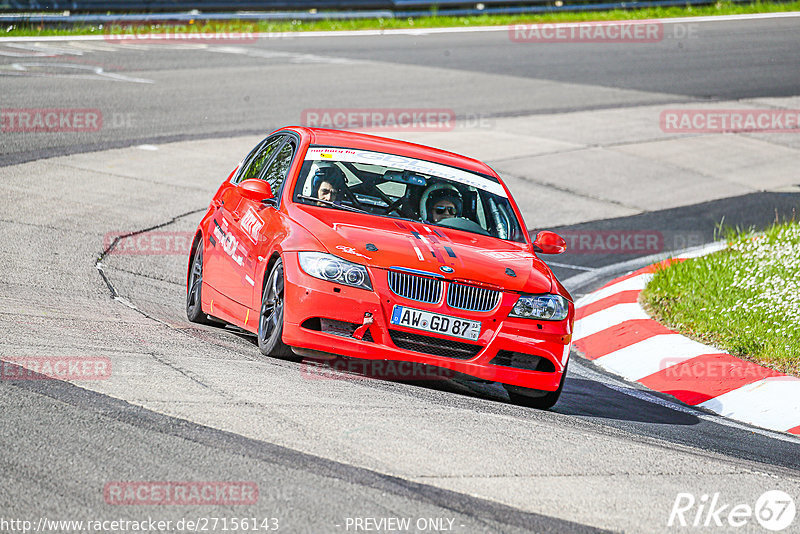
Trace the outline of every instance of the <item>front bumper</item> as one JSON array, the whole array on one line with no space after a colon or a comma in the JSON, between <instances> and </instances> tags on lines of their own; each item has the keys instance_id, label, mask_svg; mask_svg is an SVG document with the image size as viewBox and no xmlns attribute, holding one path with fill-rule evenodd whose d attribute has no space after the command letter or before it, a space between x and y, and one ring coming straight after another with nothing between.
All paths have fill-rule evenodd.
<instances>
[{"instance_id":1,"label":"front bumper","mask_svg":"<svg viewBox=\"0 0 800 534\"><path fill-rule=\"evenodd\" d=\"M300 267L297 253L287 253L283 255L285 278L285 300L283 341L290 346L368 360L384 360L410 362L438 367L484 380L552 392L558 388L569 356L574 310L571 302L568 318L559 322L538 321L507 317L519 295L504 292L498 307L488 312L471 312L449 308L446 303L426 304L395 295L389 288L385 270L369 268L374 290L370 291L335 284L309 276ZM394 304L421 309L452 316L481 321L482 329L478 341L459 340L476 346L477 354L469 357L448 357L398 347L392 337L428 338L460 341L455 338L389 324ZM373 322L365 339L360 340L341 332L336 334L319 329L319 318L360 325L364 322L365 314L371 314ZM509 367L525 355L547 361L537 367L548 369L543 371Z\"/></svg>"}]
</instances>

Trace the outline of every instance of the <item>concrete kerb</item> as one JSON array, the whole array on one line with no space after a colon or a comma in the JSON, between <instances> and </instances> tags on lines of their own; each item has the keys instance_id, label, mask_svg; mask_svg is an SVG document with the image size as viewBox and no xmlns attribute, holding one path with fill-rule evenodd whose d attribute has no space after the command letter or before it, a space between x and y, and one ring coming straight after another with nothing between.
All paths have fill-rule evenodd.
<instances>
[{"instance_id":1,"label":"concrete kerb","mask_svg":"<svg viewBox=\"0 0 800 534\"><path fill-rule=\"evenodd\" d=\"M574 346L592 365L656 392L669 395L689 406L773 431L800 434L800 379L736 358L717 348L699 343L668 329L650 317L638 303L638 296L652 275L653 265L669 258L684 260L703 256L727 247L726 243L718 242L669 254L658 254L632 260L575 276L565 281L566 286L591 287L607 281L601 288L576 300L577 318L573 340Z\"/></svg>"}]
</instances>

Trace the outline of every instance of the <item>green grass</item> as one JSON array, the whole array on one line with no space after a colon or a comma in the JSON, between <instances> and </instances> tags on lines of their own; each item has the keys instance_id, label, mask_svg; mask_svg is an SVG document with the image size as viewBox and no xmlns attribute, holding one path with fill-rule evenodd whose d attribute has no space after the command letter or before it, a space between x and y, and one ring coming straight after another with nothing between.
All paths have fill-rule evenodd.
<instances>
[{"instance_id":1,"label":"green grass","mask_svg":"<svg viewBox=\"0 0 800 534\"><path fill-rule=\"evenodd\" d=\"M788 374L800 375L800 224L793 222L774 225L761 234L746 232L729 236L730 248L711 255L674 264L657 272L641 295L642 303L652 316L667 326L699 341L717 346L734 355Z\"/></svg>"},{"instance_id":2,"label":"green grass","mask_svg":"<svg viewBox=\"0 0 800 534\"><path fill-rule=\"evenodd\" d=\"M431 16L411 18L366 19L303 21L239 21L209 22L197 21L176 27L170 26L170 31L207 32L217 29L226 32L266 32L313 31L453 27L534 23L651 19L658 18L796 11L800 11L800 0L786 3L768 2L738 3L724 2L702 6L665 7L573 13L559 12L535 15L486 15L463 17ZM5 32L0 31L0 36L38 36L103 34L109 30L101 25L78 25L67 27L53 27L20 23L6 25ZM150 31L157 33L161 26L156 25L137 26L137 32ZM125 31L115 28L111 33L119 33Z\"/></svg>"}]
</instances>

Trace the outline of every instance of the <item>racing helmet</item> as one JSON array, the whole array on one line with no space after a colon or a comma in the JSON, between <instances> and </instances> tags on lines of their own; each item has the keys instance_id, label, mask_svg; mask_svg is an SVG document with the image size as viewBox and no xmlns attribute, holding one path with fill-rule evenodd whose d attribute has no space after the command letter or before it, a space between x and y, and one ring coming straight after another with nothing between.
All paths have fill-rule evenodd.
<instances>
[{"instance_id":1,"label":"racing helmet","mask_svg":"<svg viewBox=\"0 0 800 534\"><path fill-rule=\"evenodd\" d=\"M441 200L449 200L456 206L456 216L462 216L462 211L463 203L461 194L456 187L450 184L441 182L432 185L425 190L420 199L420 219L423 221L429 221L432 214L433 206Z\"/></svg>"},{"instance_id":2,"label":"racing helmet","mask_svg":"<svg viewBox=\"0 0 800 534\"><path fill-rule=\"evenodd\" d=\"M338 192L335 199L340 199L346 184L346 178L343 171L337 166L333 164L325 164L317 168L312 179L312 187L311 196L319 198L319 190L322 183L325 182L331 184Z\"/></svg>"}]
</instances>

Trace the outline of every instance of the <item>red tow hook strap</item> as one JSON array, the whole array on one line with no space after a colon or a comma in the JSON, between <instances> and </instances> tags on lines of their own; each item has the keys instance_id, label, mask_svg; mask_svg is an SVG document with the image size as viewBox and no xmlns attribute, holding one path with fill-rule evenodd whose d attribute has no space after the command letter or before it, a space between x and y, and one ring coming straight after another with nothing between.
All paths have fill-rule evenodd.
<instances>
[{"instance_id":1,"label":"red tow hook strap","mask_svg":"<svg viewBox=\"0 0 800 534\"><path fill-rule=\"evenodd\" d=\"M366 332L373 323L373 317L371 313L367 312L364 316L363 324L356 329L353 334L352 337L358 340L362 340Z\"/></svg>"}]
</instances>

